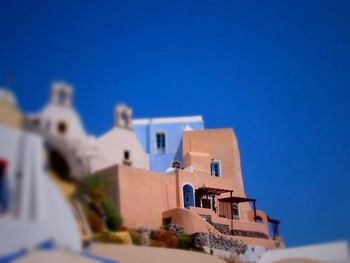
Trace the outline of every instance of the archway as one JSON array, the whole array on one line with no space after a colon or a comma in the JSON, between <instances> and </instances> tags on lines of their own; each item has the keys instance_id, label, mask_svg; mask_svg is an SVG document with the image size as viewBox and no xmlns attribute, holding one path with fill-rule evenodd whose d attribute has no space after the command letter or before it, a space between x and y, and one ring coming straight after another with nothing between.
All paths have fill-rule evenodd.
<instances>
[{"instance_id":1,"label":"archway","mask_svg":"<svg viewBox=\"0 0 350 263\"><path fill-rule=\"evenodd\" d=\"M192 186L188 184L185 184L183 187L183 204L185 208L192 206L194 206L194 191Z\"/></svg>"},{"instance_id":2,"label":"archway","mask_svg":"<svg viewBox=\"0 0 350 263\"><path fill-rule=\"evenodd\" d=\"M68 181L72 181L71 177L70 176L70 168L68 163L62 154L58 151L54 149L50 149L49 154L49 169L51 170L63 180Z\"/></svg>"}]
</instances>

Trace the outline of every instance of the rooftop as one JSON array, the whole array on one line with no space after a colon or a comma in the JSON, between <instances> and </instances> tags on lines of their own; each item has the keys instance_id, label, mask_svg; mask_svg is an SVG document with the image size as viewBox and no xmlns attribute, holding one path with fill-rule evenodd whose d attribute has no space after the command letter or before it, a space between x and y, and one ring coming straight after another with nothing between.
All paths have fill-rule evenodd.
<instances>
[{"instance_id":1,"label":"rooftop","mask_svg":"<svg viewBox=\"0 0 350 263\"><path fill-rule=\"evenodd\" d=\"M198 116L194 116L176 117L172 117L156 118L133 119L133 125L140 125L151 124L172 123L180 123L199 122L203 122L203 117L200 115L196 115Z\"/></svg>"}]
</instances>

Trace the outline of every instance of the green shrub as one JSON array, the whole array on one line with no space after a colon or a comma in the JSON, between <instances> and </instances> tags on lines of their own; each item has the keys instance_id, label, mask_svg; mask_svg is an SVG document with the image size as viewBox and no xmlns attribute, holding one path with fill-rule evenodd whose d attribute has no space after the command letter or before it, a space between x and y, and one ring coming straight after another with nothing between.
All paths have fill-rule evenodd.
<instances>
[{"instance_id":1,"label":"green shrub","mask_svg":"<svg viewBox=\"0 0 350 263\"><path fill-rule=\"evenodd\" d=\"M121 229L122 222L122 218L121 217L117 212L114 206L112 201L108 199L102 199L100 202L101 207L106 217L106 224L109 230L113 231L117 231Z\"/></svg>"},{"instance_id":2,"label":"green shrub","mask_svg":"<svg viewBox=\"0 0 350 263\"><path fill-rule=\"evenodd\" d=\"M94 175L90 175L82 178L78 186L78 192L84 194L88 195L91 199L95 200L99 200L105 197L108 190L109 185L106 179L106 178L99 176Z\"/></svg>"},{"instance_id":3,"label":"green shrub","mask_svg":"<svg viewBox=\"0 0 350 263\"><path fill-rule=\"evenodd\" d=\"M123 239L119 237L108 232L102 232L104 233L100 233L93 236L93 241L95 241L105 243L123 244L124 243Z\"/></svg>"},{"instance_id":4,"label":"green shrub","mask_svg":"<svg viewBox=\"0 0 350 263\"><path fill-rule=\"evenodd\" d=\"M179 248L189 250L192 246L192 236L190 235L185 234L181 234L178 239L177 246Z\"/></svg>"}]
</instances>

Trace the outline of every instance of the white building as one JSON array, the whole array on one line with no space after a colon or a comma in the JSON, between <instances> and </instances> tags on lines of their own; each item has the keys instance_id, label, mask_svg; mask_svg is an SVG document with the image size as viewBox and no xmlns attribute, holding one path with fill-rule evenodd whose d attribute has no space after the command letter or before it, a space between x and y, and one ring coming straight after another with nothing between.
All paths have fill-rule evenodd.
<instances>
[{"instance_id":1,"label":"white building","mask_svg":"<svg viewBox=\"0 0 350 263\"><path fill-rule=\"evenodd\" d=\"M115 125L111 130L96 139L94 156L91 160L91 167L93 172L118 164L122 164L149 170L149 157L147 153L145 153L136 135L132 129L132 110L124 105L120 105L116 107L115 114Z\"/></svg>"},{"instance_id":2,"label":"white building","mask_svg":"<svg viewBox=\"0 0 350 263\"><path fill-rule=\"evenodd\" d=\"M68 202L64 199L63 195L49 178L45 168L45 157L42 137L37 135L0 125L0 159L1 163L0 192L0 203L2 208L0 215L0 256L15 252L24 248L31 248L44 241L49 240L53 240L58 245L77 251L81 250L81 242L80 237L74 217Z\"/></svg>"},{"instance_id":3,"label":"white building","mask_svg":"<svg viewBox=\"0 0 350 263\"><path fill-rule=\"evenodd\" d=\"M94 138L87 135L79 116L72 105L73 95L72 87L63 82L53 82L51 89L51 97L47 105L39 113L27 115L25 128L40 134L45 138L45 141L49 148L49 160L58 166L64 168L60 172L64 177L71 178L77 178L90 172L89 162L94 148Z\"/></svg>"}]
</instances>

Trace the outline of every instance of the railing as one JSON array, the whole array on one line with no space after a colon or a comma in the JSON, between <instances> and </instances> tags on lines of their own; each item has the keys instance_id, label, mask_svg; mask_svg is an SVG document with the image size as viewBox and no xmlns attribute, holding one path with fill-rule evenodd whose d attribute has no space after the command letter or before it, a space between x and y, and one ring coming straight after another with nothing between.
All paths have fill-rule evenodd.
<instances>
[{"instance_id":1,"label":"railing","mask_svg":"<svg viewBox=\"0 0 350 263\"><path fill-rule=\"evenodd\" d=\"M233 220L226 218L219 217L216 213L210 209L195 207L189 207L189 209L193 211L199 215L209 223L216 229L223 234L229 235L250 237L261 238L267 239L269 237L268 226L265 224L261 224L250 221L244 221L239 218Z\"/></svg>"}]
</instances>

